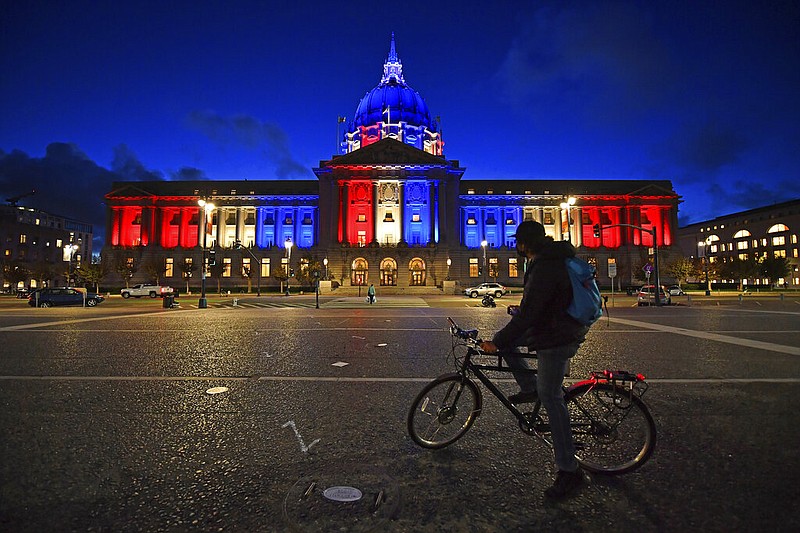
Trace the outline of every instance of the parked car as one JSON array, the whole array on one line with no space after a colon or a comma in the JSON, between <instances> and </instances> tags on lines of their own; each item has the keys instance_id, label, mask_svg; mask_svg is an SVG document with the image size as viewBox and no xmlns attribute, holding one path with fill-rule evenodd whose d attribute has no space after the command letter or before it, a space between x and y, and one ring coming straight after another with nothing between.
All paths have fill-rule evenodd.
<instances>
[{"instance_id":1,"label":"parked car","mask_svg":"<svg viewBox=\"0 0 800 533\"><path fill-rule=\"evenodd\" d=\"M506 287L498 283L490 282L492 283L483 283L475 287L471 287L464 290L464 295L474 298L488 294L496 298L499 298L510 292Z\"/></svg>"},{"instance_id":2,"label":"parked car","mask_svg":"<svg viewBox=\"0 0 800 533\"><path fill-rule=\"evenodd\" d=\"M106 299L101 295L94 293L84 291L70 287L61 287L59 288L46 288L37 290L31 293L28 298L28 304L33 307L50 307L58 305L85 305L92 308Z\"/></svg>"},{"instance_id":3,"label":"parked car","mask_svg":"<svg viewBox=\"0 0 800 533\"><path fill-rule=\"evenodd\" d=\"M673 285L673 286L668 287L667 292L672 296L682 296L686 294L681 287L677 285Z\"/></svg>"},{"instance_id":4,"label":"parked car","mask_svg":"<svg viewBox=\"0 0 800 533\"><path fill-rule=\"evenodd\" d=\"M637 302L639 306L648 305L655 305L655 285L645 285L640 288L637 294ZM660 300L663 305L671 305L671 297L663 286L661 286Z\"/></svg>"},{"instance_id":5,"label":"parked car","mask_svg":"<svg viewBox=\"0 0 800 533\"><path fill-rule=\"evenodd\" d=\"M161 297L173 293L174 289L168 286L153 285L145 284L138 284L131 287L121 289L120 293L123 298L127 299L131 297L138 298L144 296L148 296L151 298Z\"/></svg>"}]
</instances>

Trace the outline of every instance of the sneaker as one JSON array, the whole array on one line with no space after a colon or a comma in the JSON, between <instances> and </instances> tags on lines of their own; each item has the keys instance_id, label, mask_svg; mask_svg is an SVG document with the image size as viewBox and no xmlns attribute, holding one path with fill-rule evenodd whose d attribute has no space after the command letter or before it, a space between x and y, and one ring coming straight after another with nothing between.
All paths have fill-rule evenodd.
<instances>
[{"instance_id":1,"label":"sneaker","mask_svg":"<svg viewBox=\"0 0 800 533\"><path fill-rule=\"evenodd\" d=\"M544 492L545 496L552 499L562 499L571 495L585 484L585 479L580 468L574 472L564 471L559 470L553 485Z\"/></svg>"},{"instance_id":2,"label":"sneaker","mask_svg":"<svg viewBox=\"0 0 800 533\"><path fill-rule=\"evenodd\" d=\"M521 391L521 392L508 396L509 401L514 404L529 403L533 403L538 400L538 396L536 391Z\"/></svg>"}]
</instances>

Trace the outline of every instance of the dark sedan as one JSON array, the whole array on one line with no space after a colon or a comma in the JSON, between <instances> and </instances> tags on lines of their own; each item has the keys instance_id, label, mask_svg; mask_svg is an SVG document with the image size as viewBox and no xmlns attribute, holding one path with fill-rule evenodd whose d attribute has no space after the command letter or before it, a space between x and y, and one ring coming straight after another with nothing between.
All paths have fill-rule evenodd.
<instances>
[{"instance_id":1,"label":"dark sedan","mask_svg":"<svg viewBox=\"0 0 800 533\"><path fill-rule=\"evenodd\" d=\"M84 305L89 307L93 307L105 300L104 297L98 294L82 291L74 288L63 287L65 288L46 288L35 291L29 295L28 300L29 305L35 307L47 307L67 305Z\"/></svg>"}]
</instances>

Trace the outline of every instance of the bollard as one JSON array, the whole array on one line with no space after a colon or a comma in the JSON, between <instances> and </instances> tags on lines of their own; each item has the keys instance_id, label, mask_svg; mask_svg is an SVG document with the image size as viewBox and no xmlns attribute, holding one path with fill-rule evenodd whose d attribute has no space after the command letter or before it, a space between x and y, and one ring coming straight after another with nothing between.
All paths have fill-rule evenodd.
<instances>
[{"instance_id":1,"label":"bollard","mask_svg":"<svg viewBox=\"0 0 800 533\"><path fill-rule=\"evenodd\" d=\"M691 295L687 295L687 305L690 306L692 305L692 299Z\"/></svg>"},{"instance_id":2,"label":"bollard","mask_svg":"<svg viewBox=\"0 0 800 533\"><path fill-rule=\"evenodd\" d=\"M233 298L233 307L238 307L238 298Z\"/></svg>"},{"instance_id":3,"label":"bollard","mask_svg":"<svg viewBox=\"0 0 800 533\"><path fill-rule=\"evenodd\" d=\"M785 301L784 300L784 293L780 293L779 297L781 302Z\"/></svg>"},{"instance_id":4,"label":"bollard","mask_svg":"<svg viewBox=\"0 0 800 533\"><path fill-rule=\"evenodd\" d=\"M740 304L742 303L743 299L743 295L741 294L738 295L738 300Z\"/></svg>"}]
</instances>

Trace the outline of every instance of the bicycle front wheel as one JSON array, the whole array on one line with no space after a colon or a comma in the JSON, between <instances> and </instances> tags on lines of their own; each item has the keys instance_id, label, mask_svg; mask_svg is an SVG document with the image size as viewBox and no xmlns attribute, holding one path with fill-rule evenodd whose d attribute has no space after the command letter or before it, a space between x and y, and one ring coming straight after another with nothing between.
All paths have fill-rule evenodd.
<instances>
[{"instance_id":1,"label":"bicycle front wheel","mask_svg":"<svg viewBox=\"0 0 800 533\"><path fill-rule=\"evenodd\" d=\"M650 457L655 449L656 439L656 429L654 421L647 407L638 396L623 388L607 383L589 384L583 385L569 391L565 398L570 414L577 461L588 471L603 474L623 474L634 470L644 464Z\"/></svg>"},{"instance_id":2,"label":"bicycle front wheel","mask_svg":"<svg viewBox=\"0 0 800 533\"><path fill-rule=\"evenodd\" d=\"M408 431L414 442L423 447L433 449L442 448L451 444L465 434L481 411L482 397L479 389L473 381L458 374L449 374L436 379L425 387L415 398L407 418Z\"/></svg>"}]
</instances>

